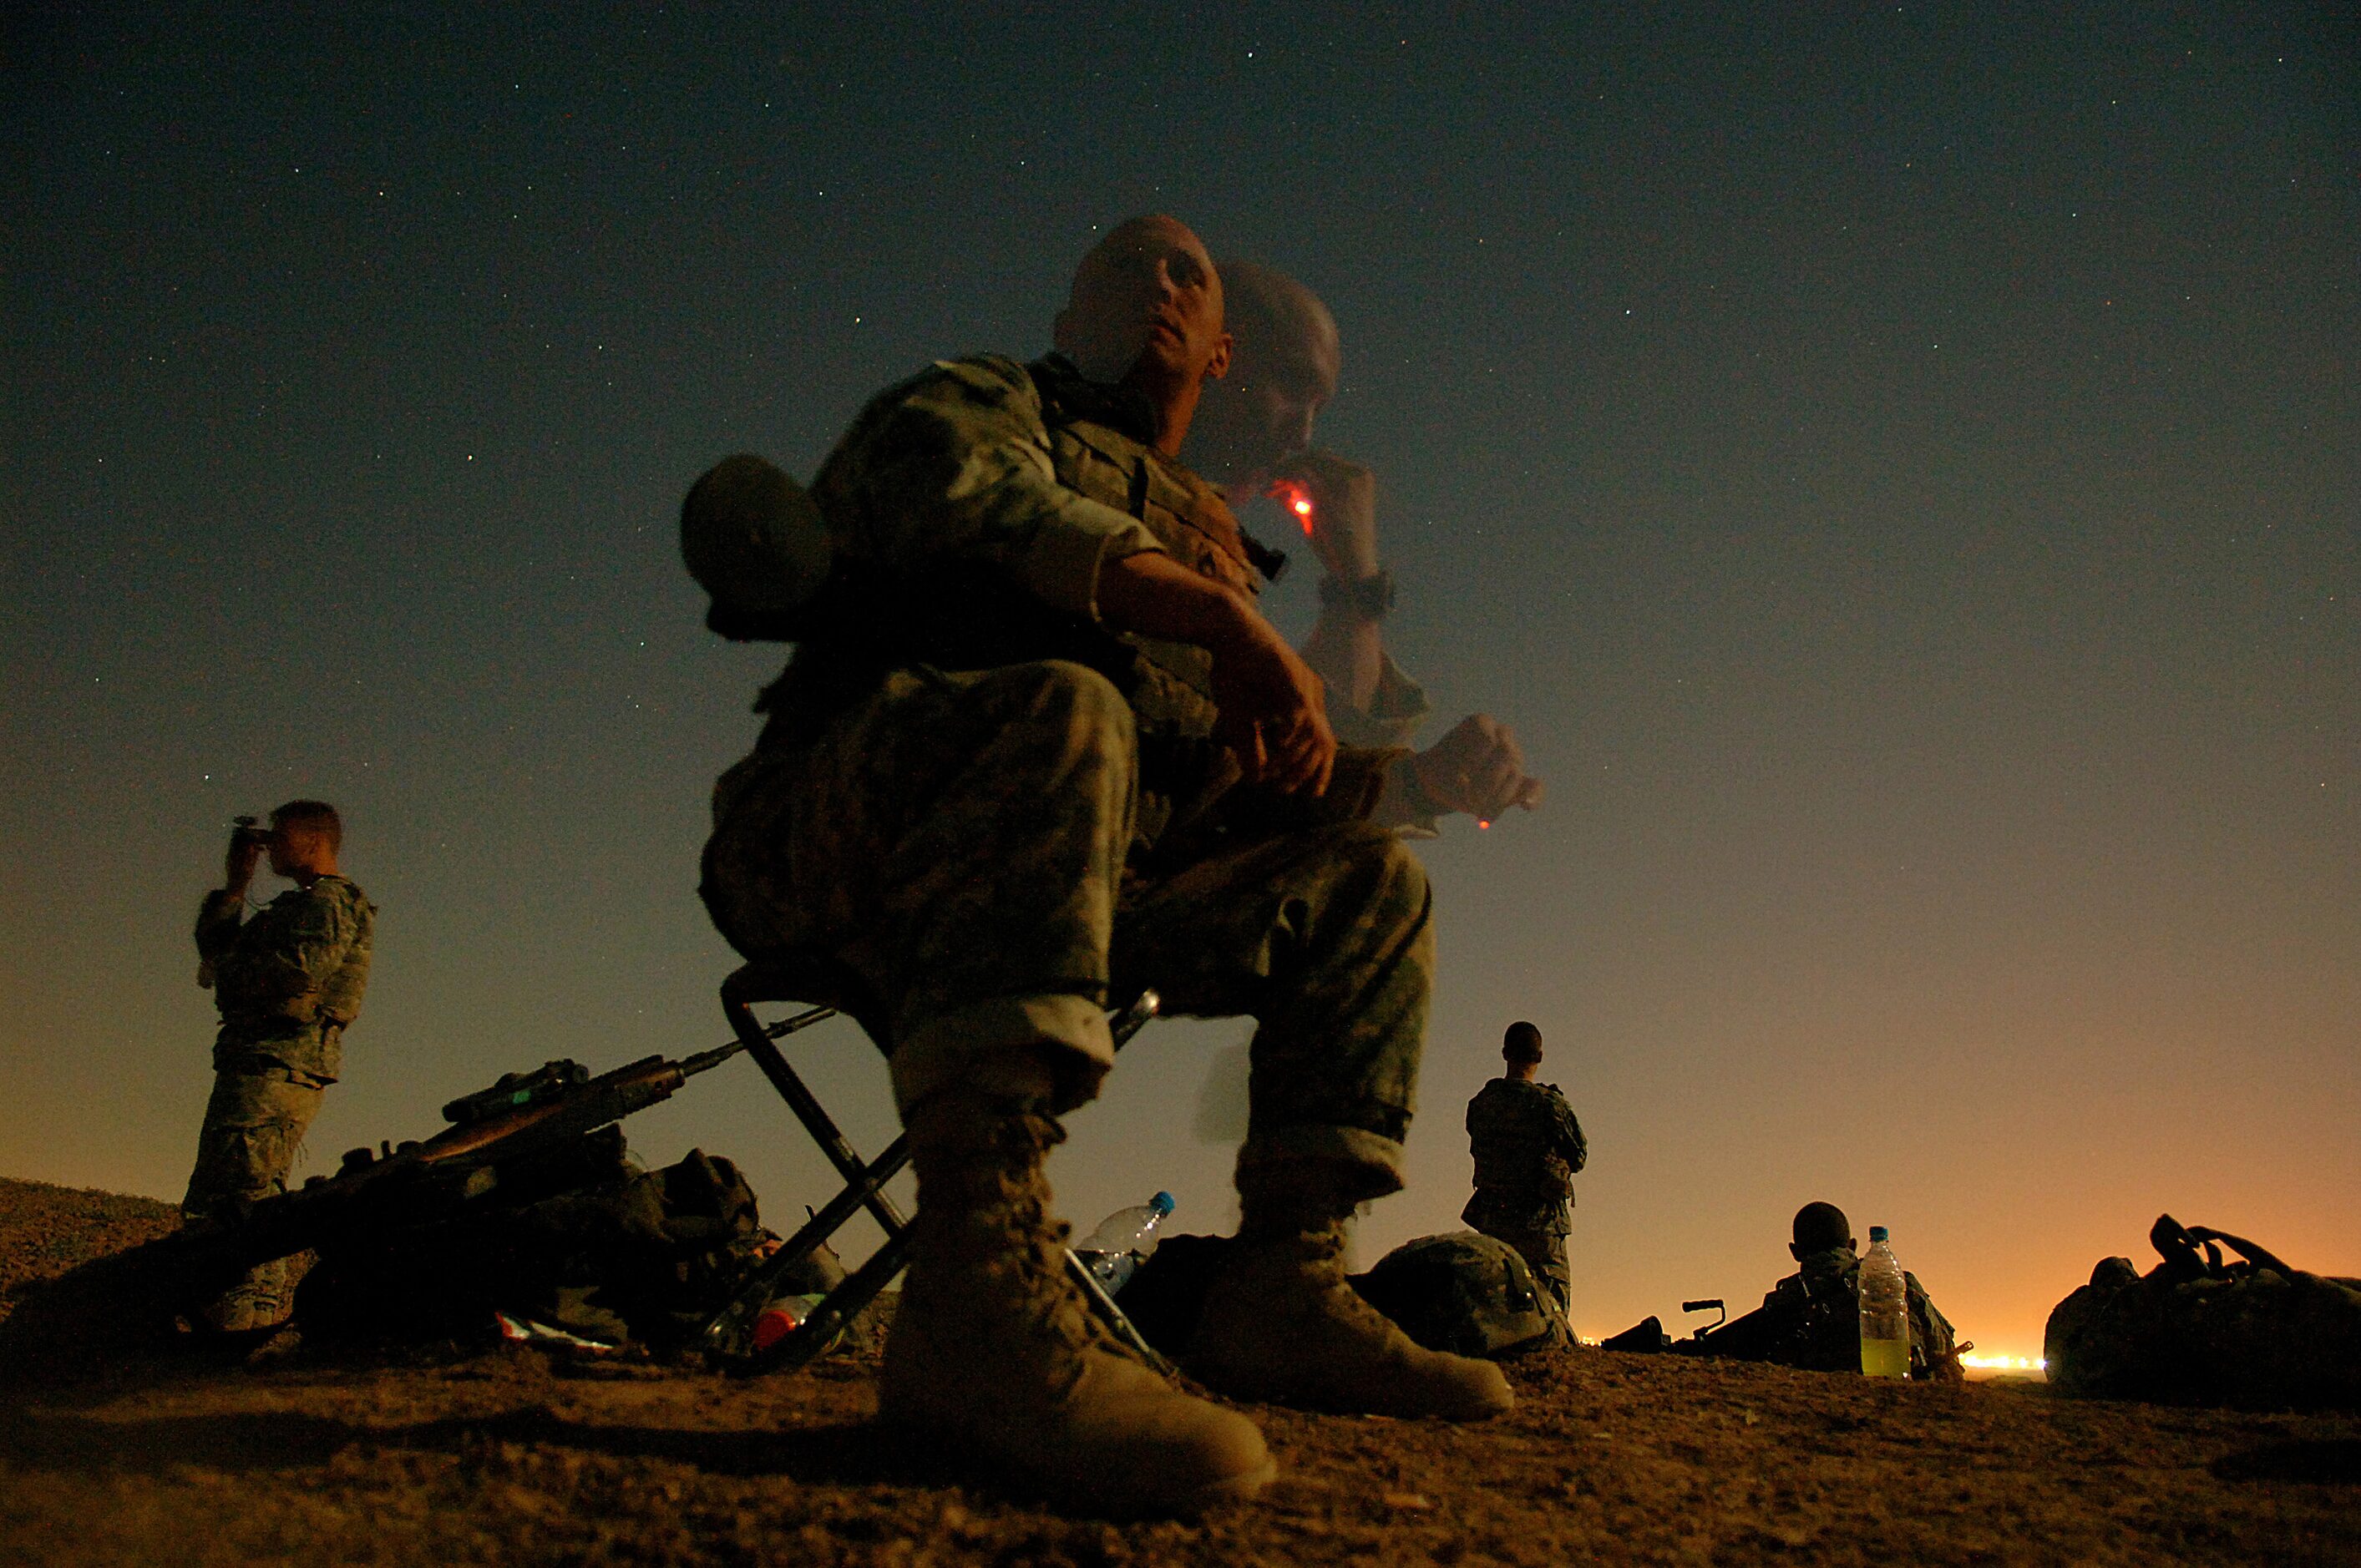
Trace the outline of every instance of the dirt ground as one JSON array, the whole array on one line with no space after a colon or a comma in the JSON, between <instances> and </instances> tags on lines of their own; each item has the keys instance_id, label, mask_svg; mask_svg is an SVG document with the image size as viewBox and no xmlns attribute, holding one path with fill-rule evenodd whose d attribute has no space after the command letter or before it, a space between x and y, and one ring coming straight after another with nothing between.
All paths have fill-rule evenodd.
<instances>
[{"instance_id":1,"label":"dirt ground","mask_svg":"<svg viewBox=\"0 0 2361 1568\"><path fill-rule=\"evenodd\" d=\"M1897 1386L1840 1376L1576 1350L1511 1364L1521 1404L1509 1418L1467 1428L1256 1409L1284 1470L1263 1502L1194 1523L1117 1524L1061 1517L956 1475L873 1425L873 1365L857 1360L752 1383L674 1366L553 1362L532 1351L456 1352L402 1365L328 1360L293 1346L253 1365L176 1356L0 1388L0 1562L48 1563L753 1563L1031 1564L1554 1563L1565 1562L2361 1563L2361 1416L2232 1413L2066 1401L2029 1385ZM34 1280L170 1227L170 1208L142 1201L0 1180L0 1313Z\"/></svg>"}]
</instances>

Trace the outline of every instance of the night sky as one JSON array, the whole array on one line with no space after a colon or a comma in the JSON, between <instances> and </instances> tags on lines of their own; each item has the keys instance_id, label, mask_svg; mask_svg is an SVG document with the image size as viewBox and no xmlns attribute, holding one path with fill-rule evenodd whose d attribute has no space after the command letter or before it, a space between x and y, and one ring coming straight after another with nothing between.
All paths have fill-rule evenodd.
<instances>
[{"instance_id":1,"label":"night sky","mask_svg":"<svg viewBox=\"0 0 2361 1568\"><path fill-rule=\"evenodd\" d=\"M1511 721L1552 790L1543 809L1431 843L1441 962L1409 1190L1364 1223L1360 1257L1455 1223L1469 1173L1460 1116L1512 1018L1535 1020L1594 1146L1575 1213L1576 1326L1598 1334L1705 1294L1748 1305L1783 1271L1792 1210L1820 1197L1882 1224L1966 1339L2034 1355L2048 1308L2168 1209L2327 1272L2361 1273L2361 28L2349 6L1381 7L11 7L5 38L5 387L0 795L0 1174L178 1198L207 1087L213 1013L187 933L231 816L318 794L346 813L346 866L380 906L376 978L303 1168L379 1137L423 1136L450 1096L558 1055L602 1068L724 1038L714 987L734 963L693 894L711 779L752 742L751 698L781 653L712 639L675 543L679 495L721 453L759 449L806 477L866 396L939 356L1041 350L1073 261L1108 225L1159 208L1319 291L1343 327L1346 378L1321 440L1378 468L1382 548L1402 587L1388 641L1450 719L1480 707ZM1141 1036L1052 1168L1074 1221L1171 1189L1180 1229L1226 1228L1244 1024L1164 1024ZM643 1156L732 1155L783 1225L833 1188L751 1065L734 1063L629 1129ZM859 1143L891 1130L883 1068L848 1023L802 1037ZM1309 553L1268 602L1291 633L1311 624Z\"/></svg>"}]
</instances>

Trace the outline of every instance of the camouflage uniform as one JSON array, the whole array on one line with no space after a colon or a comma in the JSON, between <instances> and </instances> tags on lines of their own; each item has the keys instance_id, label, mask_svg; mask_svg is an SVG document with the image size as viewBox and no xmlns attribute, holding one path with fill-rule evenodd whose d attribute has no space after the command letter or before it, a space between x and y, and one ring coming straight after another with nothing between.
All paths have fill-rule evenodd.
<instances>
[{"instance_id":1,"label":"camouflage uniform","mask_svg":"<svg viewBox=\"0 0 2361 1568\"><path fill-rule=\"evenodd\" d=\"M243 898L221 890L206 895L194 932L203 964L200 979L214 987L223 1020L213 1049L216 1079L204 1114L194 1167L181 1208L192 1221L208 1218L280 1191L326 1084L335 1081L341 1063L341 1036L358 1011L370 962L374 909L351 880L329 874L281 894L249 919L242 919ZM276 1303L284 1270L276 1262L259 1266L220 1304L217 1315L226 1318L241 1301Z\"/></svg>"},{"instance_id":2,"label":"camouflage uniform","mask_svg":"<svg viewBox=\"0 0 2361 1568\"><path fill-rule=\"evenodd\" d=\"M1475 1190L1461 1217L1464 1223L1516 1248L1564 1312L1570 1304L1570 1271L1565 1238L1570 1232L1571 1179L1587 1163L1587 1141L1572 1110L1556 1086L1505 1078L1491 1080L1468 1104L1466 1121L1475 1168Z\"/></svg>"},{"instance_id":3,"label":"camouflage uniform","mask_svg":"<svg viewBox=\"0 0 2361 1568\"><path fill-rule=\"evenodd\" d=\"M1860 1258L1850 1247L1836 1247L1805 1255L1797 1273L1782 1278L1766 1296L1761 1311L1731 1324L1712 1338L1745 1328L1719 1353L1811 1370L1858 1372L1861 1368L1858 1288ZM1913 1274L1904 1274L1911 1339L1911 1376L1923 1379L1957 1374L1953 1330Z\"/></svg>"},{"instance_id":4,"label":"camouflage uniform","mask_svg":"<svg viewBox=\"0 0 2361 1568\"><path fill-rule=\"evenodd\" d=\"M1214 740L1210 655L1197 647L1113 633L1098 620L1094 590L1103 562L1155 549L1248 595L1258 589L1263 554L1242 535L1216 489L1151 449L1149 411L1052 358L1029 367L997 356L941 363L872 401L830 456L812 486L840 556L839 576L789 668L757 705L771 717L754 752L719 781L702 891L718 927L749 958L825 953L872 999L862 1020L890 1053L897 1098L906 1111L941 1086L991 1080L994 1060L1047 1045L1059 1059L1060 1110L1090 1100L1113 1057L1103 1010L1111 995L1149 983L1175 1014L1257 1016L1246 1168L1311 1157L1349 1168L1362 1197L1397 1190L1433 962L1427 883L1413 858L1365 818L1399 752L1345 751L1329 794L1316 803L1281 798L1240 784L1235 759Z\"/></svg>"}]
</instances>

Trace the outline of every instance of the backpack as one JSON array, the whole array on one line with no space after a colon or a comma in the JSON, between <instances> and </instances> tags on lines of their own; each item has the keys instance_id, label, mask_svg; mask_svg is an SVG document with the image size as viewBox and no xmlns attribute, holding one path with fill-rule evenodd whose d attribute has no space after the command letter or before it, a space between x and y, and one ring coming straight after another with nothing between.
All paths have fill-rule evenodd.
<instances>
[{"instance_id":1,"label":"backpack","mask_svg":"<svg viewBox=\"0 0 2361 1568\"><path fill-rule=\"evenodd\" d=\"M296 1296L295 1320L309 1336L387 1343L478 1338L498 1311L608 1343L636 1342L658 1350L683 1347L753 1268L770 1234L760 1224L755 1197L732 1161L694 1150L673 1166L645 1171L626 1157L617 1137L601 1174L540 1201L419 1226L375 1228L325 1244Z\"/></svg>"},{"instance_id":2,"label":"backpack","mask_svg":"<svg viewBox=\"0 0 2361 1568\"><path fill-rule=\"evenodd\" d=\"M2168 1214L2158 1217L2149 1237L2163 1261L2143 1277L2126 1257L2109 1257L2052 1311L2046 1327L2044 1351L2049 1385L2062 1395L2250 1409L2361 1407L2361 1280L2317 1275L2291 1267L2255 1243L2205 1227L2182 1227ZM2224 1246L2240 1255L2225 1263Z\"/></svg>"}]
</instances>

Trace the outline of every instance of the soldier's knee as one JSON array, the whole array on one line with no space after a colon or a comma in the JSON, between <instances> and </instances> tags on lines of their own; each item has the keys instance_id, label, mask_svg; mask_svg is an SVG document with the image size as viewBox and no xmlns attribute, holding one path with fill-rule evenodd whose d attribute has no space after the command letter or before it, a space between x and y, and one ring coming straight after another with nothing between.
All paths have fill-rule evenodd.
<instances>
[{"instance_id":1,"label":"soldier's knee","mask_svg":"<svg viewBox=\"0 0 2361 1568\"><path fill-rule=\"evenodd\" d=\"M1060 771L1077 768L1110 768L1127 777L1136 751L1135 718L1127 701L1108 677L1087 666L1065 661L1045 661L1012 668L1004 674L1024 690L1023 722L1036 730L1044 751L1057 753Z\"/></svg>"},{"instance_id":2,"label":"soldier's knee","mask_svg":"<svg viewBox=\"0 0 2361 1568\"><path fill-rule=\"evenodd\" d=\"M1431 890L1423 865L1401 839L1383 830L1367 829L1355 834L1352 852L1362 871L1370 915L1388 923L1425 923L1431 905Z\"/></svg>"},{"instance_id":3,"label":"soldier's knee","mask_svg":"<svg viewBox=\"0 0 2361 1568\"><path fill-rule=\"evenodd\" d=\"M1135 723L1129 704L1109 678L1086 665L1061 660L1048 660L1021 667L1044 716L1054 716L1078 730L1115 733L1127 740Z\"/></svg>"}]
</instances>

